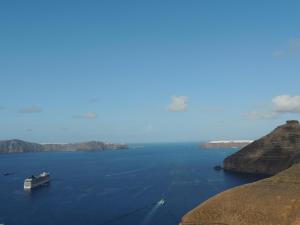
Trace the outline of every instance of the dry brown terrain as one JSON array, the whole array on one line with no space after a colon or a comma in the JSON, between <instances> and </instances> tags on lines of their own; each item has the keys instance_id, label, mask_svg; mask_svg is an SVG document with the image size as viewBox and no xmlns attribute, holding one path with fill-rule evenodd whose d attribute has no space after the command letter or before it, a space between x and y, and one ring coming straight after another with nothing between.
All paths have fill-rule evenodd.
<instances>
[{"instance_id":1,"label":"dry brown terrain","mask_svg":"<svg viewBox=\"0 0 300 225\"><path fill-rule=\"evenodd\" d=\"M211 198L188 213L182 218L182 225L211 225L216 224L239 225L300 225L300 164L296 164L290 168L270 178L259 181L253 183L230 189Z\"/></svg>"},{"instance_id":2,"label":"dry brown terrain","mask_svg":"<svg viewBox=\"0 0 300 225\"><path fill-rule=\"evenodd\" d=\"M298 121L288 121L287 123L276 128L273 132L245 147L236 153L225 159L224 164L225 169L231 171L251 173L277 174L269 178L227 190L209 199L185 215L182 219L182 225L300 225L300 125Z\"/></svg>"}]
</instances>

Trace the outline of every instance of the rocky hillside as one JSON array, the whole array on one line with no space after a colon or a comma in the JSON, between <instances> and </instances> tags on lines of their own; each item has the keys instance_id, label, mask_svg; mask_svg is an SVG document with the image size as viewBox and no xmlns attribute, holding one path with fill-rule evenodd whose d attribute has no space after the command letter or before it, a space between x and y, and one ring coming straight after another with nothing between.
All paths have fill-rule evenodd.
<instances>
[{"instance_id":1,"label":"rocky hillside","mask_svg":"<svg viewBox=\"0 0 300 225\"><path fill-rule=\"evenodd\" d=\"M77 143L59 144L47 144L43 145L45 151L58 151L62 150L67 151L96 151L110 149L124 149L128 148L128 146L123 144L117 144L107 143L95 141L92 141L88 142Z\"/></svg>"},{"instance_id":2,"label":"rocky hillside","mask_svg":"<svg viewBox=\"0 0 300 225\"><path fill-rule=\"evenodd\" d=\"M185 215L182 219L182 225L196 225L200 224L211 225L217 224L224 225L293 225L300 225L300 164L296 164L290 168L272 177L259 181L253 183L230 189L209 199Z\"/></svg>"},{"instance_id":3,"label":"rocky hillside","mask_svg":"<svg viewBox=\"0 0 300 225\"><path fill-rule=\"evenodd\" d=\"M43 145L35 143L26 142L21 140L15 139L10 140L0 141L0 153L10 153L29 152L33 152L42 151L43 149Z\"/></svg>"},{"instance_id":4,"label":"rocky hillside","mask_svg":"<svg viewBox=\"0 0 300 225\"><path fill-rule=\"evenodd\" d=\"M224 164L225 170L249 173L258 173L272 175L272 177L249 184L230 189L215 196L209 199L185 215L182 219L182 225L202 224L209 225L217 224L228 225L248 225L252 224L259 225L300 225L300 126L299 121L289 121L285 124L278 127L268 135L250 144L224 160Z\"/></svg>"},{"instance_id":5,"label":"rocky hillside","mask_svg":"<svg viewBox=\"0 0 300 225\"><path fill-rule=\"evenodd\" d=\"M0 153L9 153L32 152L55 151L99 151L111 149L111 150L118 149L124 149L128 148L128 146L124 144L117 144L107 143L95 141L78 143L60 144L41 144L26 142L21 140L13 139L14 140L10 140L0 141Z\"/></svg>"},{"instance_id":6,"label":"rocky hillside","mask_svg":"<svg viewBox=\"0 0 300 225\"><path fill-rule=\"evenodd\" d=\"M248 173L256 173L272 175L284 170L297 163L300 162L300 125L298 121L293 120L291 121L287 121L287 123L278 127L273 131L269 134L256 141L248 145L236 153L228 157L224 161L224 169L228 171L232 171Z\"/></svg>"}]
</instances>

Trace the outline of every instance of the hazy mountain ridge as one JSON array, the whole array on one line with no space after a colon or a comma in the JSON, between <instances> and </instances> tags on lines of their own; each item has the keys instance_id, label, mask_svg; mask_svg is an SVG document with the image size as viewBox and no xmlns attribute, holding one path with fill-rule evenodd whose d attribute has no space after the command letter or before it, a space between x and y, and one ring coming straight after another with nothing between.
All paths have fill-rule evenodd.
<instances>
[{"instance_id":1,"label":"hazy mountain ridge","mask_svg":"<svg viewBox=\"0 0 300 225\"><path fill-rule=\"evenodd\" d=\"M115 144L96 141L84 142L78 143L56 144L41 144L29 142L24 141L16 139L11 139L13 140L6 140L0 141L0 153L14 153L31 152L35 152L58 151L98 151L109 150L122 149L126 149L129 147L125 144Z\"/></svg>"}]
</instances>

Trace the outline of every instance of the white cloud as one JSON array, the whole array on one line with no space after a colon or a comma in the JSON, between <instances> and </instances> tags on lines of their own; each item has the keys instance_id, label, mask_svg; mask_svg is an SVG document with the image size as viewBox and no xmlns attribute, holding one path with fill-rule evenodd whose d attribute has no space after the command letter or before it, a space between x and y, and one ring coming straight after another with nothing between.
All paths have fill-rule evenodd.
<instances>
[{"instance_id":1,"label":"white cloud","mask_svg":"<svg viewBox=\"0 0 300 225\"><path fill-rule=\"evenodd\" d=\"M300 53L300 39L298 36L297 38L293 38L289 39L283 48L275 51L273 53L273 57L279 58L288 55Z\"/></svg>"},{"instance_id":2,"label":"white cloud","mask_svg":"<svg viewBox=\"0 0 300 225\"><path fill-rule=\"evenodd\" d=\"M84 114L83 117L85 119L90 119L88 120L96 119L98 117L96 113L92 112L88 112Z\"/></svg>"},{"instance_id":3,"label":"white cloud","mask_svg":"<svg viewBox=\"0 0 300 225\"><path fill-rule=\"evenodd\" d=\"M258 110L249 112L245 114L246 119L257 120L263 119L261 120L275 119L282 115L282 114L289 113L300 113L300 96L282 95L278 96L277 96L272 99L271 104L263 109Z\"/></svg>"},{"instance_id":4,"label":"white cloud","mask_svg":"<svg viewBox=\"0 0 300 225\"><path fill-rule=\"evenodd\" d=\"M84 119L91 120L95 119L99 116L95 113L93 112L88 112L82 115L77 115L73 117L75 118Z\"/></svg>"},{"instance_id":5,"label":"white cloud","mask_svg":"<svg viewBox=\"0 0 300 225\"><path fill-rule=\"evenodd\" d=\"M289 40L288 45L290 50L293 51L300 51L300 38L293 38Z\"/></svg>"},{"instance_id":6,"label":"white cloud","mask_svg":"<svg viewBox=\"0 0 300 225\"><path fill-rule=\"evenodd\" d=\"M25 107L20 109L19 112L22 113L37 113L42 112L42 109L40 107L36 106L28 106L30 107Z\"/></svg>"},{"instance_id":7,"label":"white cloud","mask_svg":"<svg viewBox=\"0 0 300 225\"><path fill-rule=\"evenodd\" d=\"M205 107L207 108L203 107L199 109L201 110L199 111L206 113L219 113L224 112L224 109L219 107Z\"/></svg>"},{"instance_id":8,"label":"white cloud","mask_svg":"<svg viewBox=\"0 0 300 225\"><path fill-rule=\"evenodd\" d=\"M272 101L275 112L282 113L300 113L300 96L281 95L276 97L272 99Z\"/></svg>"},{"instance_id":9,"label":"white cloud","mask_svg":"<svg viewBox=\"0 0 300 225\"><path fill-rule=\"evenodd\" d=\"M172 112L179 112L186 111L188 106L188 97L184 96L174 96L172 97L171 98L171 102L167 107L167 111Z\"/></svg>"},{"instance_id":10,"label":"white cloud","mask_svg":"<svg viewBox=\"0 0 300 225\"><path fill-rule=\"evenodd\" d=\"M146 131L150 132L151 130L152 132L153 128L152 124L148 124L146 127Z\"/></svg>"},{"instance_id":11,"label":"white cloud","mask_svg":"<svg viewBox=\"0 0 300 225\"><path fill-rule=\"evenodd\" d=\"M91 103L97 103L101 100L100 99L95 97L96 98L92 98L88 101Z\"/></svg>"},{"instance_id":12,"label":"white cloud","mask_svg":"<svg viewBox=\"0 0 300 225\"><path fill-rule=\"evenodd\" d=\"M273 52L273 57L279 57L277 58L284 56L285 52L282 50L277 50Z\"/></svg>"},{"instance_id":13,"label":"white cloud","mask_svg":"<svg viewBox=\"0 0 300 225\"><path fill-rule=\"evenodd\" d=\"M268 111L251 111L253 112L249 112L245 114L245 116L247 119L254 120L268 120L275 119L280 115L276 112Z\"/></svg>"}]
</instances>

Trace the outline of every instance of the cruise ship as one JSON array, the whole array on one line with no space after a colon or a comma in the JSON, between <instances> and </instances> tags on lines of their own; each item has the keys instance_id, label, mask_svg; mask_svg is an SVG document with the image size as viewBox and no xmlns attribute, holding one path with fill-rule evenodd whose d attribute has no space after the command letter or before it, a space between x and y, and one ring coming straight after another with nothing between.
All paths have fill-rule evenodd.
<instances>
[{"instance_id":1,"label":"cruise ship","mask_svg":"<svg viewBox=\"0 0 300 225\"><path fill-rule=\"evenodd\" d=\"M39 175L32 175L32 176L25 179L24 184L24 189L26 190L34 188L40 186L49 182L50 180L50 174L45 172L44 172Z\"/></svg>"}]
</instances>

